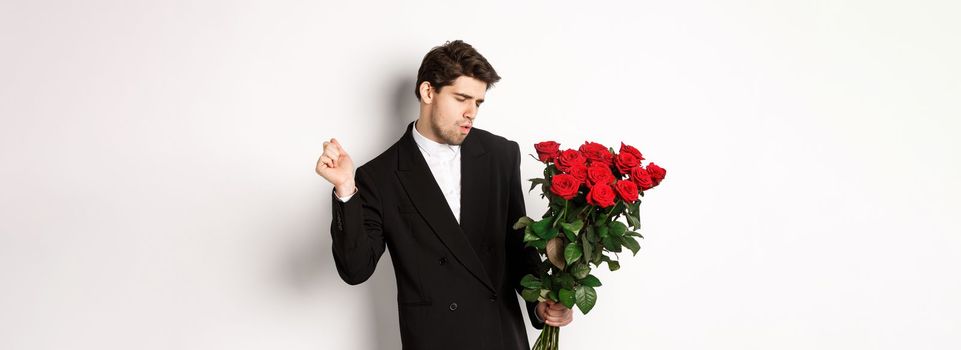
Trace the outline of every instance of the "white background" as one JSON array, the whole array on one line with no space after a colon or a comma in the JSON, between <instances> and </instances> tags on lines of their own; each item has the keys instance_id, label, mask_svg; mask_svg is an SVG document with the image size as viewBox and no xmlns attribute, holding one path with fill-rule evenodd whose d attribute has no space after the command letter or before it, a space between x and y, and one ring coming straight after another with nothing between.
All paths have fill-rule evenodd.
<instances>
[{"instance_id":1,"label":"white background","mask_svg":"<svg viewBox=\"0 0 961 350\"><path fill-rule=\"evenodd\" d=\"M641 1L630 4L533 2L435 1L418 4L299 1L2 1L0 10L0 349L400 349L392 266L386 254L369 282L351 287L338 278L330 252L330 185L313 172L325 138L337 137L360 166L393 143L418 113L412 87L423 54L447 40L464 39L487 57L504 79L488 92L476 126L518 141L529 154L535 142L552 139L572 149L587 139L613 146L624 140L667 169L667 179L644 197L642 253L622 255L621 271L598 273L603 282L596 308L560 331L565 349L955 349L961 347L961 132L960 5L952 1ZM527 198L530 215L541 215L546 206L533 191ZM538 176L540 165L528 156L521 165L525 178Z\"/></svg>"}]
</instances>

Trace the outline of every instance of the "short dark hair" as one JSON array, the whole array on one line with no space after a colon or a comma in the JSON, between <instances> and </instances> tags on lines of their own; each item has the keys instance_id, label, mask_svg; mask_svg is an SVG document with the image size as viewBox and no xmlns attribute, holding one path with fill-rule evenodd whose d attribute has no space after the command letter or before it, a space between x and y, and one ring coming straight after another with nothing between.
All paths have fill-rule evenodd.
<instances>
[{"instance_id":1,"label":"short dark hair","mask_svg":"<svg viewBox=\"0 0 961 350\"><path fill-rule=\"evenodd\" d=\"M420 100L419 86L425 81L429 82L431 86L438 90L445 86L451 85L458 77L463 76L471 77L487 83L487 90L500 80L500 77L486 59L470 45L460 40L448 41L443 45L432 48L424 57L418 72L414 95Z\"/></svg>"}]
</instances>

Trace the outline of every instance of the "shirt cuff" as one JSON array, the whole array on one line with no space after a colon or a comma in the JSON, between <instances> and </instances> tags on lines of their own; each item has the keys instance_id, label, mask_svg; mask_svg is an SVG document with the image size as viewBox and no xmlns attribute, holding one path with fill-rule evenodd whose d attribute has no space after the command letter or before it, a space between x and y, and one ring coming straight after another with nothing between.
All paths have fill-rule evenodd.
<instances>
[{"instance_id":1,"label":"shirt cuff","mask_svg":"<svg viewBox=\"0 0 961 350\"><path fill-rule=\"evenodd\" d=\"M543 323L544 321L540 316L535 306L534 313L535 317L538 321L539 322Z\"/></svg>"},{"instance_id":2,"label":"shirt cuff","mask_svg":"<svg viewBox=\"0 0 961 350\"><path fill-rule=\"evenodd\" d=\"M346 202L359 191L357 187L355 187L354 192L344 197L337 196L336 191L335 189L334 191L334 195L338 200L342 202Z\"/></svg>"}]
</instances>

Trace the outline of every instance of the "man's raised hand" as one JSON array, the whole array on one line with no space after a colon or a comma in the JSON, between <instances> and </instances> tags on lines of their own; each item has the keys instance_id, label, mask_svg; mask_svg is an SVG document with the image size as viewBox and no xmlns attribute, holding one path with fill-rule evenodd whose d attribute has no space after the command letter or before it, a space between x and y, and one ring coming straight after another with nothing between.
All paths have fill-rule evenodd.
<instances>
[{"instance_id":1,"label":"man's raised hand","mask_svg":"<svg viewBox=\"0 0 961 350\"><path fill-rule=\"evenodd\" d=\"M321 176L329 182L334 185L337 196L344 197L353 193L355 188L354 177L354 165L352 159L335 138L330 139L332 140L324 142L324 150L317 163L316 170L317 174Z\"/></svg>"}]
</instances>

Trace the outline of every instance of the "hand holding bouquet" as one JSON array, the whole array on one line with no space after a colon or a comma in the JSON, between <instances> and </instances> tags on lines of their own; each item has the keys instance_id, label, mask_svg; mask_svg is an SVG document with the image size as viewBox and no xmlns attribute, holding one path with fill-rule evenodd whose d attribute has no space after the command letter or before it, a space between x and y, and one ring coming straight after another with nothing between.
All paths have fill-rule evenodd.
<instances>
[{"instance_id":1,"label":"hand holding bouquet","mask_svg":"<svg viewBox=\"0 0 961 350\"><path fill-rule=\"evenodd\" d=\"M591 270L606 262L610 271L619 270L619 262L607 253L621 253L622 247L629 249L634 256L640 248L637 238L643 238L640 232L639 205L645 191L660 185L667 171L652 162L642 167L643 156L636 148L622 143L618 152L594 142L585 142L578 150L568 149L561 152L560 145L552 140L535 144L538 161L545 164L544 177L532 179L531 191L539 185L542 191L541 197L549 200L549 208L540 220L522 216L514 225L515 229L525 228L524 242L547 257L535 275L527 274L521 281L523 298L528 301L554 301L572 309L576 305L585 315L593 308L597 300L596 287L601 287L601 281L591 274ZM535 343L534 349L557 349L559 328L546 325Z\"/></svg>"}]
</instances>

